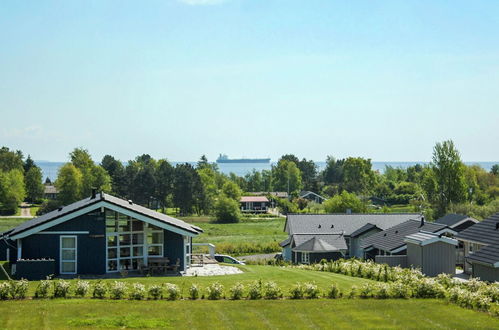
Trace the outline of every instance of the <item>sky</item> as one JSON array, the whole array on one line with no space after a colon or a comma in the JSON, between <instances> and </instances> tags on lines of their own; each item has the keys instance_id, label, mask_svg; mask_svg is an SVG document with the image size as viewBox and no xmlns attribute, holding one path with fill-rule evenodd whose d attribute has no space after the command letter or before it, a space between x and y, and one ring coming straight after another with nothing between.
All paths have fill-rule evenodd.
<instances>
[{"instance_id":1,"label":"sky","mask_svg":"<svg viewBox=\"0 0 499 330\"><path fill-rule=\"evenodd\" d=\"M221 0L76 1L0 1L0 145L20 150L37 160L66 161L70 151L76 147L87 148L97 162L108 153L124 161L144 153L174 161L195 161L204 153L212 161L222 152L232 157L270 157L274 160L286 152L321 162L329 154L339 158L353 156L370 158L376 161L429 161L436 142L453 139L464 161L499 161L499 1L421 0L365 1Z\"/></svg>"}]
</instances>

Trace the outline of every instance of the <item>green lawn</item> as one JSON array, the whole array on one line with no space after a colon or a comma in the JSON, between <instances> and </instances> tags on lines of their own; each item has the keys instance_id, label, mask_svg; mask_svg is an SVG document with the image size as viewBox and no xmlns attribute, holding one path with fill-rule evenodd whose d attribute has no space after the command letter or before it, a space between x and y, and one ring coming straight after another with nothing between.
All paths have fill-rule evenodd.
<instances>
[{"instance_id":1,"label":"green lawn","mask_svg":"<svg viewBox=\"0 0 499 330\"><path fill-rule=\"evenodd\" d=\"M95 327L106 328L178 328L201 329L282 329L353 328L444 329L499 329L499 320L484 313L467 310L435 300L351 300L345 299L329 300L233 301L102 301L90 299L74 299L66 300L56 299L54 300L8 301L0 303L0 328L17 329L33 328L35 324L37 329L85 328Z\"/></svg>"},{"instance_id":2,"label":"green lawn","mask_svg":"<svg viewBox=\"0 0 499 330\"><path fill-rule=\"evenodd\" d=\"M352 285L360 285L371 280L358 278L327 272L319 272L283 267L252 265L245 266L238 266L245 272L240 274L220 276L190 277L181 277L177 276L163 277L132 277L112 279L104 279L103 282L112 282L116 280L124 281L130 283L139 282L146 285L168 283L166 282L177 284L180 288L184 296L187 296L189 287L193 283L198 284L204 292L205 288L214 282L218 282L224 285L226 291L233 285L238 282L245 284L260 280L265 281L275 281L287 295L290 288L297 282L315 282L321 290L325 290L335 281L343 291L349 290ZM31 281L28 295L32 296L38 283L37 281ZM90 280L91 282L96 280Z\"/></svg>"},{"instance_id":3,"label":"green lawn","mask_svg":"<svg viewBox=\"0 0 499 330\"><path fill-rule=\"evenodd\" d=\"M4 218L0 217L0 232L2 232L12 228L18 225L23 222L24 222L31 219L25 218Z\"/></svg>"}]
</instances>

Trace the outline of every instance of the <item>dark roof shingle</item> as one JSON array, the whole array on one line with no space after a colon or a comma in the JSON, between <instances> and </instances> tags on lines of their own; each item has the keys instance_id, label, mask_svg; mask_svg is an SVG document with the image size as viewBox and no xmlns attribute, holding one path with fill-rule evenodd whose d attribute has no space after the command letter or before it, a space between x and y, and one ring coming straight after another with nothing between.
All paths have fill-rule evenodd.
<instances>
[{"instance_id":1,"label":"dark roof shingle","mask_svg":"<svg viewBox=\"0 0 499 330\"><path fill-rule=\"evenodd\" d=\"M457 234L456 237L458 239L476 242L487 245L498 244L499 240L499 230L497 228L499 221L499 212L482 221L473 225Z\"/></svg>"}]
</instances>

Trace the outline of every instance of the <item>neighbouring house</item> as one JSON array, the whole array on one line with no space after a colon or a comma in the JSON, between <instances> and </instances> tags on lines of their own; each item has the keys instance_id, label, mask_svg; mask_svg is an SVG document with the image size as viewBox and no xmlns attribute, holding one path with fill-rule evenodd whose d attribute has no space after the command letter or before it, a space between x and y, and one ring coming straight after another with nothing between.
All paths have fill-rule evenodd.
<instances>
[{"instance_id":1,"label":"neighbouring house","mask_svg":"<svg viewBox=\"0 0 499 330\"><path fill-rule=\"evenodd\" d=\"M404 241L407 247L406 252L407 262L407 266L421 269L421 272L427 276L436 276L439 274L443 273L451 275L455 275L456 267L456 248L458 244L458 241L442 234L438 234L421 231L420 232L409 235L405 237Z\"/></svg>"},{"instance_id":2,"label":"neighbouring house","mask_svg":"<svg viewBox=\"0 0 499 330\"><path fill-rule=\"evenodd\" d=\"M267 195L278 198L288 198L288 193L286 192L264 192L260 191L262 192L247 192L247 194L257 196L265 196Z\"/></svg>"},{"instance_id":3,"label":"neighbouring house","mask_svg":"<svg viewBox=\"0 0 499 330\"><path fill-rule=\"evenodd\" d=\"M420 215L416 213L394 213L390 214L288 214L284 230L288 234L288 238L279 244L283 249L283 259L297 263L311 263L322 259L333 260L343 257L361 257L360 240L383 230L412 219L420 219Z\"/></svg>"},{"instance_id":4,"label":"neighbouring house","mask_svg":"<svg viewBox=\"0 0 499 330\"><path fill-rule=\"evenodd\" d=\"M322 204L326 199L325 197L318 195L318 194L311 191L301 191L299 195L300 198L306 199L312 202L319 203L317 204Z\"/></svg>"},{"instance_id":5,"label":"neighbouring house","mask_svg":"<svg viewBox=\"0 0 499 330\"><path fill-rule=\"evenodd\" d=\"M23 223L1 234L0 238L9 246L1 253L0 258L10 260L13 271L24 274L36 273L40 278L40 268L48 275L52 274L73 277L81 275L102 275L112 273L135 271L142 267L159 260L172 262L179 271L185 271L190 265L192 238L201 233L203 229L177 219L105 193L97 193L93 190L91 197L84 199Z\"/></svg>"},{"instance_id":6,"label":"neighbouring house","mask_svg":"<svg viewBox=\"0 0 499 330\"><path fill-rule=\"evenodd\" d=\"M499 281L499 212L488 218L471 226L457 234L456 237L464 246L464 255L465 259L464 268L464 272L480 279L492 282Z\"/></svg>"},{"instance_id":7,"label":"neighbouring house","mask_svg":"<svg viewBox=\"0 0 499 330\"><path fill-rule=\"evenodd\" d=\"M240 199L240 203L241 211L247 213L265 213L267 212L270 205L270 202L268 198L264 196L242 196Z\"/></svg>"},{"instance_id":8,"label":"neighbouring house","mask_svg":"<svg viewBox=\"0 0 499 330\"><path fill-rule=\"evenodd\" d=\"M456 214L448 214L436 220L435 223L443 224L446 225L453 230L457 232L460 232L477 223L479 221L475 219L466 215Z\"/></svg>"},{"instance_id":9,"label":"neighbouring house","mask_svg":"<svg viewBox=\"0 0 499 330\"><path fill-rule=\"evenodd\" d=\"M406 255L407 249L405 237L423 231L425 232L438 234L445 233L456 234L456 233L443 224L431 223L425 221L423 216L419 220L411 219L374 234L361 240L360 247L363 251L363 257L366 259L375 259L376 256L381 255Z\"/></svg>"},{"instance_id":10,"label":"neighbouring house","mask_svg":"<svg viewBox=\"0 0 499 330\"><path fill-rule=\"evenodd\" d=\"M58 191L56 187L53 185L45 185L44 188L44 198L52 200L56 200L58 195Z\"/></svg>"}]
</instances>

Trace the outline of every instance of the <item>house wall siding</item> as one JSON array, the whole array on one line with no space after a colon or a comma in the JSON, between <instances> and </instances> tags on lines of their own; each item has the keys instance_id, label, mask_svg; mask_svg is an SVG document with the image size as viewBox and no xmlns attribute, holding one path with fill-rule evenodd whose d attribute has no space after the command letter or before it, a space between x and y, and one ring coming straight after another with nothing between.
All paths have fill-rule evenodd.
<instances>
[{"instance_id":1,"label":"house wall siding","mask_svg":"<svg viewBox=\"0 0 499 330\"><path fill-rule=\"evenodd\" d=\"M105 258L105 225L104 216L99 212L94 211L49 228L45 231L49 232L60 231L68 232L75 231L88 231L90 234L77 234L77 274L92 274L98 275L106 272ZM51 258L56 261L57 275L59 272L60 250L60 236L65 234L35 234L22 239L22 259L32 259Z\"/></svg>"},{"instance_id":2,"label":"house wall siding","mask_svg":"<svg viewBox=\"0 0 499 330\"><path fill-rule=\"evenodd\" d=\"M443 242L437 242L423 246L420 246L416 244L407 243L407 248L408 266L411 266L415 268L420 268L423 273L428 276L436 276L439 274L444 273L453 275L455 274L456 260L456 249L454 245Z\"/></svg>"},{"instance_id":3,"label":"house wall siding","mask_svg":"<svg viewBox=\"0 0 499 330\"><path fill-rule=\"evenodd\" d=\"M310 264L317 263L321 261L322 259L331 260L337 260L341 258L342 256L343 255L339 252L329 252L327 253L309 253ZM293 262L296 263L301 263L301 252L292 252L293 256Z\"/></svg>"},{"instance_id":4,"label":"house wall siding","mask_svg":"<svg viewBox=\"0 0 499 330\"><path fill-rule=\"evenodd\" d=\"M354 238L350 238L350 256L360 258L364 258L364 249L361 249L360 247L362 239L364 239L376 233L382 231L378 228L374 228Z\"/></svg>"},{"instance_id":5,"label":"house wall siding","mask_svg":"<svg viewBox=\"0 0 499 330\"><path fill-rule=\"evenodd\" d=\"M283 260L288 261L290 261L292 256L292 253L290 245L283 247Z\"/></svg>"},{"instance_id":6,"label":"house wall siding","mask_svg":"<svg viewBox=\"0 0 499 330\"><path fill-rule=\"evenodd\" d=\"M180 259L180 269L184 269L185 260L184 259L184 241L183 236L169 231L164 229L164 257L168 257L173 265L177 259Z\"/></svg>"},{"instance_id":7,"label":"house wall siding","mask_svg":"<svg viewBox=\"0 0 499 330\"><path fill-rule=\"evenodd\" d=\"M473 277L477 277L481 279L482 280L491 282L498 281L499 281L499 268L494 268L490 266L483 265L474 263L473 266Z\"/></svg>"}]
</instances>

